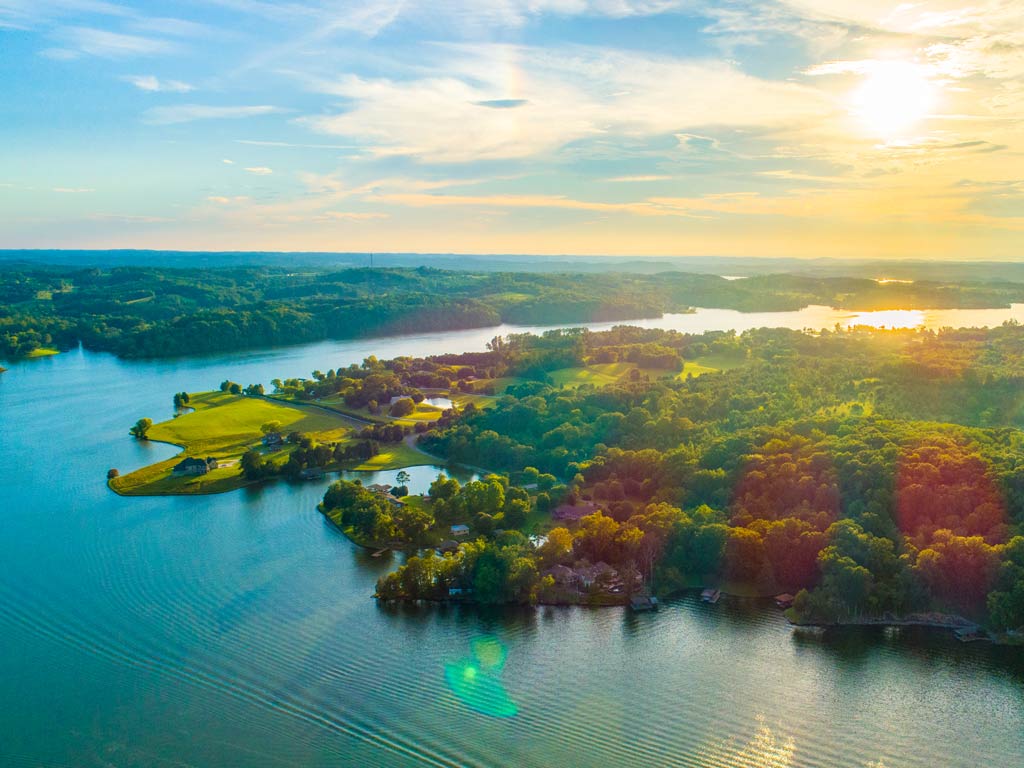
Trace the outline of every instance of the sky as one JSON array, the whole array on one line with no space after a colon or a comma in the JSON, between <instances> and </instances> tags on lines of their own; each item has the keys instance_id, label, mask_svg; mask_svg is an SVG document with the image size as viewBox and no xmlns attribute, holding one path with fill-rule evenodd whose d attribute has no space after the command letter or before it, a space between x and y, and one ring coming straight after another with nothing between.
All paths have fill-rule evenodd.
<instances>
[{"instance_id":1,"label":"sky","mask_svg":"<svg viewBox=\"0 0 1024 768\"><path fill-rule=\"evenodd\" d=\"M0 248L102 248L648 255L704 255L1019 260L1024 253L1024 0L776 0L362 0L178 0L172 3L101 0L0 0Z\"/></svg>"}]
</instances>

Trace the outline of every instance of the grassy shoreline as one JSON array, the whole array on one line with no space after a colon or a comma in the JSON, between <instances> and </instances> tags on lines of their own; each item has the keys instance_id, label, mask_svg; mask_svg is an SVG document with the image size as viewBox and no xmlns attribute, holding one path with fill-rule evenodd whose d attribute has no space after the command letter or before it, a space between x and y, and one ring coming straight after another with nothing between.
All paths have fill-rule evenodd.
<instances>
[{"instance_id":1,"label":"grassy shoreline","mask_svg":"<svg viewBox=\"0 0 1024 768\"><path fill-rule=\"evenodd\" d=\"M273 452L262 448L260 425L270 421L279 421L285 431L301 431L323 442L345 442L354 440L357 426L350 417L311 405L227 394L220 391L194 394L188 406L193 410L152 426L148 435L148 440L174 445L182 450L178 455L108 480L108 488L122 496L206 495L227 492L265 481L247 479L241 474L239 462L244 452L254 448L263 452L276 464L284 465L295 446L287 445ZM324 467L325 472L346 470L369 471L386 470L437 463L435 458L404 442L383 446L379 454L364 461L349 463L332 463ZM172 474L172 468L185 457L215 458L221 466L204 475L177 477Z\"/></svg>"}]
</instances>

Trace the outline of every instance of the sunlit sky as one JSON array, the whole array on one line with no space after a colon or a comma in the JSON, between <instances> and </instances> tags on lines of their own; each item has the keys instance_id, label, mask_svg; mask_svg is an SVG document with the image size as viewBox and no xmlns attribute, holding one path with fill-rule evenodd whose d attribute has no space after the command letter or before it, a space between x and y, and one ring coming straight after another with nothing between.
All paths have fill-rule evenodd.
<instances>
[{"instance_id":1,"label":"sunlit sky","mask_svg":"<svg viewBox=\"0 0 1024 768\"><path fill-rule=\"evenodd\" d=\"M348 1L186 0L171 3L94 0L0 0L0 247L121 247L219 249L1020 259L1024 252L1024 0L783 0L772 2L681 0L464 0Z\"/></svg>"}]
</instances>

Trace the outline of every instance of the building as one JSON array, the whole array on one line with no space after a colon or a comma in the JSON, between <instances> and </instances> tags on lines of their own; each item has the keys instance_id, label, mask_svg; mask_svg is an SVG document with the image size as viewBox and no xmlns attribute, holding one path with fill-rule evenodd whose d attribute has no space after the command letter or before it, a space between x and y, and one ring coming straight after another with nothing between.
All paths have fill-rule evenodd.
<instances>
[{"instance_id":1,"label":"building","mask_svg":"<svg viewBox=\"0 0 1024 768\"><path fill-rule=\"evenodd\" d=\"M788 593L784 593L775 596L774 601L779 608L786 609L792 607L795 597Z\"/></svg>"},{"instance_id":2,"label":"building","mask_svg":"<svg viewBox=\"0 0 1024 768\"><path fill-rule=\"evenodd\" d=\"M280 447L284 442L282 435L278 432L270 432L262 437L261 441L264 446L269 448Z\"/></svg>"},{"instance_id":3,"label":"building","mask_svg":"<svg viewBox=\"0 0 1024 768\"><path fill-rule=\"evenodd\" d=\"M456 541L449 539L441 542L438 549L441 554L454 553L458 551L459 545Z\"/></svg>"},{"instance_id":4,"label":"building","mask_svg":"<svg viewBox=\"0 0 1024 768\"><path fill-rule=\"evenodd\" d=\"M606 563L602 561L592 565L583 565L579 566L575 569L575 573L578 580L582 587L589 588L596 583L602 583L609 587L618 579L618 575L617 571Z\"/></svg>"},{"instance_id":5,"label":"building","mask_svg":"<svg viewBox=\"0 0 1024 768\"><path fill-rule=\"evenodd\" d=\"M576 583L577 579L576 573L573 569L561 564L556 564L543 573L546 576L550 575L553 579L556 585L564 587L572 586Z\"/></svg>"},{"instance_id":6,"label":"building","mask_svg":"<svg viewBox=\"0 0 1024 768\"><path fill-rule=\"evenodd\" d=\"M194 476L205 475L210 471L218 468L218 463L216 459L212 457L204 459L190 457L183 460L177 464L172 469L172 475L177 476Z\"/></svg>"},{"instance_id":7,"label":"building","mask_svg":"<svg viewBox=\"0 0 1024 768\"><path fill-rule=\"evenodd\" d=\"M552 513L553 519L561 521L577 521L585 516L593 514L600 509L599 505L592 501L581 501L573 505L567 504L563 504L556 507Z\"/></svg>"},{"instance_id":8,"label":"building","mask_svg":"<svg viewBox=\"0 0 1024 768\"><path fill-rule=\"evenodd\" d=\"M371 484L367 486L366 485L366 489L375 493L384 495L388 495L391 493L392 487L391 485L383 484Z\"/></svg>"},{"instance_id":9,"label":"building","mask_svg":"<svg viewBox=\"0 0 1024 768\"><path fill-rule=\"evenodd\" d=\"M302 469L299 473L299 478L303 480L313 480L323 478L325 474L324 468L318 467L309 467Z\"/></svg>"},{"instance_id":10,"label":"building","mask_svg":"<svg viewBox=\"0 0 1024 768\"><path fill-rule=\"evenodd\" d=\"M452 535L456 537L461 537L468 536L470 530L468 526L463 524L456 524L452 525L450 530Z\"/></svg>"}]
</instances>

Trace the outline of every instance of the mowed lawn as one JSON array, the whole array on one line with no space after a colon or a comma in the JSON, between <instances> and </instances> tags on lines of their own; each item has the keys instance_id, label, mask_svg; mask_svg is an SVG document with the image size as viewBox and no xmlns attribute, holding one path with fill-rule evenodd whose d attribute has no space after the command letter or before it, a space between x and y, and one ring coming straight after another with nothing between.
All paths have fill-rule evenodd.
<instances>
[{"instance_id":1,"label":"mowed lawn","mask_svg":"<svg viewBox=\"0 0 1024 768\"><path fill-rule=\"evenodd\" d=\"M110 481L111 488L124 495L152 495L214 493L226 491L244 485L237 462L247 449L259 446L262 435L260 426L271 421L280 421L284 433L295 431L311 434L318 442L343 441L352 430L341 418L319 409L305 409L255 398L212 392L192 395L189 405L196 410L155 425L149 431L149 439L179 445L185 450L172 459L151 465ZM170 469L186 456L216 457L223 466L205 475L189 477L173 477ZM274 460L284 464L290 447L274 456Z\"/></svg>"}]
</instances>

